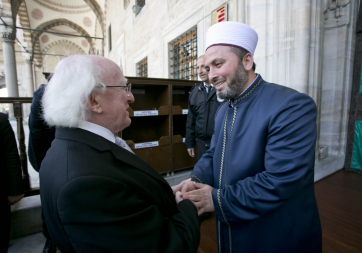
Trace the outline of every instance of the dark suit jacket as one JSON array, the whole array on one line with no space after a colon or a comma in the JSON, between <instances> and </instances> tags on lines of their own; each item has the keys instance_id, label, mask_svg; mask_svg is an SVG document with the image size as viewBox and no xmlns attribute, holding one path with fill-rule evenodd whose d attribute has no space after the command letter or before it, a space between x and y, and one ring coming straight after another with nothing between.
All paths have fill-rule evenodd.
<instances>
[{"instance_id":1,"label":"dark suit jacket","mask_svg":"<svg viewBox=\"0 0 362 253\"><path fill-rule=\"evenodd\" d=\"M50 235L57 246L63 253L72 252L196 252L198 247L200 230L196 208L189 200L181 201L177 206L170 185L151 167L140 158L111 142L97 135L82 129L57 128L55 138L41 165L40 176L41 186L40 190L43 211Z\"/></svg>"},{"instance_id":2,"label":"dark suit jacket","mask_svg":"<svg viewBox=\"0 0 362 253\"><path fill-rule=\"evenodd\" d=\"M47 151L50 147L53 140L55 136L55 129L48 126L43 119L42 116L41 98L42 98L44 92L45 86L41 86L39 89L34 92L31 107L31 112L29 116L29 137L28 154L29 160L34 169L39 172L40 167L41 163L44 158Z\"/></svg>"},{"instance_id":3,"label":"dark suit jacket","mask_svg":"<svg viewBox=\"0 0 362 253\"><path fill-rule=\"evenodd\" d=\"M215 87L207 93L204 86L204 81L195 85L190 91L188 102L188 112L186 126L186 131L185 135L186 139L185 143L188 148L194 148L196 139L209 144L211 139L214 132L214 120L216 112L218 108L223 102L218 102Z\"/></svg>"},{"instance_id":4,"label":"dark suit jacket","mask_svg":"<svg viewBox=\"0 0 362 253\"><path fill-rule=\"evenodd\" d=\"M18 150L14 133L10 124L8 120L8 116L6 114L0 113L0 158L1 172L6 180L2 182L1 187L1 193L3 197L19 195L23 193L23 185L22 180L21 165Z\"/></svg>"}]
</instances>

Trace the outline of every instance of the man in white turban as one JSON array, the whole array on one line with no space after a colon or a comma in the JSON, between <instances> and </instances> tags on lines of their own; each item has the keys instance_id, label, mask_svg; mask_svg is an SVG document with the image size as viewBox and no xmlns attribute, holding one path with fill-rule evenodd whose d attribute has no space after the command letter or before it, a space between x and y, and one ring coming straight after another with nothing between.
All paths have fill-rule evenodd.
<instances>
[{"instance_id":1,"label":"man in white turban","mask_svg":"<svg viewBox=\"0 0 362 253\"><path fill-rule=\"evenodd\" d=\"M218 252L285 252L302 253L321 252L321 228L314 190L314 172L317 110L314 101L308 96L286 87L264 81L260 75L255 73L255 66L253 57L258 38L256 31L247 25L236 22L223 22L214 25L207 31L206 40L205 66L208 71L210 80L217 91L219 97L229 100L219 108L215 116L215 127L210 148L196 164L190 176L193 182L186 182L182 190L182 198L192 200L200 213L215 211L216 217Z\"/></svg>"}]
</instances>

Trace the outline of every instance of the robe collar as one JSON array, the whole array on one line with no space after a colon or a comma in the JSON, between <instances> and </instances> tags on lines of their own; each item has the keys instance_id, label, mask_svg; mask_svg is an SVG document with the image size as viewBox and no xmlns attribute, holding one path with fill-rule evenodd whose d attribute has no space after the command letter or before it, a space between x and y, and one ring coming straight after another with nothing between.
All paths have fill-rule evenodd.
<instances>
[{"instance_id":1,"label":"robe collar","mask_svg":"<svg viewBox=\"0 0 362 253\"><path fill-rule=\"evenodd\" d=\"M229 108L233 108L236 104L242 100L243 100L252 94L259 85L262 80L262 78L260 74L257 74L256 78L254 80L239 96L234 99L229 99L228 103L229 107Z\"/></svg>"}]
</instances>

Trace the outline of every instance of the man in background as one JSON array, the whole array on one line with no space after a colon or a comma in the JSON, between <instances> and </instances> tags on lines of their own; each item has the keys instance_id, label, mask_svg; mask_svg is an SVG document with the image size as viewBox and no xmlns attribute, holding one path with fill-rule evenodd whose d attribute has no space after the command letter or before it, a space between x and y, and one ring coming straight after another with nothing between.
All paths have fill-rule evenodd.
<instances>
[{"instance_id":1,"label":"man in background","mask_svg":"<svg viewBox=\"0 0 362 253\"><path fill-rule=\"evenodd\" d=\"M209 148L211 139L214 129L214 117L217 109L223 101L217 98L217 94L210 81L204 64L205 60L205 56L200 56L197 61L197 73L202 82L198 83L190 90L188 112L186 126L186 141L185 141L188 153L191 157L195 157L195 145L197 142L197 149L196 153L198 161Z\"/></svg>"},{"instance_id":2,"label":"man in background","mask_svg":"<svg viewBox=\"0 0 362 253\"><path fill-rule=\"evenodd\" d=\"M29 139L28 152L29 160L34 169L39 172L40 167L41 163L44 158L47 151L50 147L51 143L54 139L55 135L55 128L47 125L42 117L43 112L41 105L41 101L46 85L43 84L34 92L31 107L31 111L29 117ZM48 81L50 81L51 75L48 77Z\"/></svg>"},{"instance_id":3,"label":"man in background","mask_svg":"<svg viewBox=\"0 0 362 253\"><path fill-rule=\"evenodd\" d=\"M2 176L5 180L1 183L1 195L2 193L0 211L2 216L1 231L3 231L1 234L0 252L7 252L9 244L11 219L11 205L12 205L20 200L24 197L23 183L22 179L21 164L18 152L15 135L8 119L8 115L6 114L0 113L0 164Z\"/></svg>"},{"instance_id":4,"label":"man in background","mask_svg":"<svg viewBox=\"0 0 362 253\"><path fill-rule=\"evenodd\" d=\"M177 190L181 189L180 185L172 189L162 176L148 164L134 154L123 139L119 138L116 134L131 125L131 119L127 110L134 99L131 88L119 67L112 61L104 57L92 55L77 55L67 57L58 63L51 80L46 87L42 100L44 120L51 126L56 127L55 138L41 165L40 172L40 194L45 220L51 237L61 252L196 252L199 244L200 232L197 210L190 200L180 200Z\"/></svg>"},{"instance_id":5,"label":"man in background","mask_svg":"<svg viewBox=\"0 0 362 253\"><path fill-rule=\"evenodd\" d=\"M34 92L31 107L31 111L29 117L29 137L28 154L29 160L33 168L39 173L40 166L44 158L46 153L55 137L55 127L49 127L45 122L42 116L43 112L41 104L41 101L46 85L43 84ZM42 219L43 235L45 236L46 240L43 250L43 253L56 253L56 246L52 241L48 232L44 217L42 212ZM51 73L48 77L49 82L51 78Z\"/></svg>"}]
</instances>

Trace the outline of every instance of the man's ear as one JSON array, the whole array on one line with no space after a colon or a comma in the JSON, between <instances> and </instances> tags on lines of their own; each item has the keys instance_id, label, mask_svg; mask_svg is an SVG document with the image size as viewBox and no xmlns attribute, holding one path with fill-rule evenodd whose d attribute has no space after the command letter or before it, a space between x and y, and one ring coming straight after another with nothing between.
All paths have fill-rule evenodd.
<instances>
[{"instance_id":1,"label":"man's ear","mask_svg":"<svg viewBox=\"0 0 362 253\"><path fill-rule=\"evenodd\" d=\"M247 53L243 58L243 65L246 71L248 71L252 70L253 66L253 61L254 63L253 56L249 53Z\"/></svg>"},{"instance_id":2,"label":"man's ear","mask_svg":"<svg viewBox=\"0 0 362 253\"><path fill-rule=\"evenodd\" d=\"M101 99L100 94L98 94L94 92L92 92L88 97L87 101L86 106L90 111L96 113L100 113L102 112L102 108L100 103Z\"/></svg>"}]
</instances>

